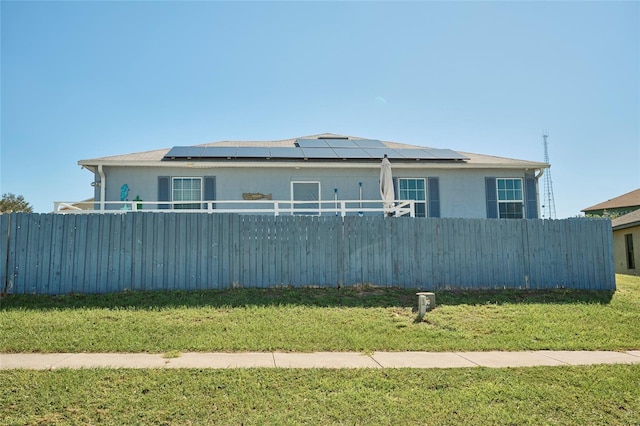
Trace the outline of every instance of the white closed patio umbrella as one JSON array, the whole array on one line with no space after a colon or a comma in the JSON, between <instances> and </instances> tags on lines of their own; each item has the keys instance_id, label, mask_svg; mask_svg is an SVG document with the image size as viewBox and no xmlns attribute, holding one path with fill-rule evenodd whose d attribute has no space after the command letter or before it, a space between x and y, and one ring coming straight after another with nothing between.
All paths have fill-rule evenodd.
<instances>
[{"instance_id":1,"label":"white closed patio umbrella","mask_svg":"<svg viewBox=\"0 0 640 426\"><path fill-rule=\"evenodd\" d=\"M391 165L390 161L388 159L386 154L385 154L381 164L380 177L380 191L383 203L384 210L385 214L391 215L393 211L395 195L393 183L393 179Z\"/></svg>"}]
</instances>

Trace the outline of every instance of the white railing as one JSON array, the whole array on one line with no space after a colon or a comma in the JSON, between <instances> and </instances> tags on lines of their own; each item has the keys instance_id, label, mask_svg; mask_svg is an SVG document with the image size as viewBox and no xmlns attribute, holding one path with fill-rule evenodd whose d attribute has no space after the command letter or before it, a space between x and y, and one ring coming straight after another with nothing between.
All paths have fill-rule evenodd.
<instances>
[{"instance_id":1,"label":"white railing","mask_svg":"<svg viewBox=\"0 0 640 426\"><path fill-rule=\"evenodd\" d=\"M61 214L108 213L124 213L141 211L150 212L213 213L266 214L277 216L282 215L308 215L313 216L328 215L343 216L352 215L369 215L377 213L395 217L404 216L415 217L415 202L411 200L397 200L392 207L385 207L381 200L340 200L306 201L276 200L223 200L190 202L180 201L137 201L110 201L54 202L54 213Z\"/></svg>"}]
</instances>

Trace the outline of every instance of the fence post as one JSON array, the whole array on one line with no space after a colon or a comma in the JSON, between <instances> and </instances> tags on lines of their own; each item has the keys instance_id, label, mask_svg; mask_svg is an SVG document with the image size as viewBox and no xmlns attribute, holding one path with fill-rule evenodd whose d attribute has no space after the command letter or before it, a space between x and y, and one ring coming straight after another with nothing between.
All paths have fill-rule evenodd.
<instances>
[{"instance_id":1,"label":"fence post","mask_svg":"<svg viewBox=\"0 0 640 426\"><path fill-rule=\"evenodd\" d=\"M3 232L3 234L6 238L3 247L4 256L0 260L1 264L0 277L2 283L3 289L0 295L4 296L8 293L9 287L9 259L11 230L11 213L6 213L4 214L0 213L0 228L1 230L6 222L6 233ZM4 219L6 216L6 220Z\"/></svg>"}]
</instances>

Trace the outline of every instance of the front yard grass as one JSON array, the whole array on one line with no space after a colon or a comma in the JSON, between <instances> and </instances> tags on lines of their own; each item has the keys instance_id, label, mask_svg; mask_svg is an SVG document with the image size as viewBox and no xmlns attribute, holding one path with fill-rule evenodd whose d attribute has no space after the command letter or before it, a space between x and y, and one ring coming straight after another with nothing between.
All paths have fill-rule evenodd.
<instances>
[{"instance_id":1,"label":"front yard grass","mask_svg":"<svg viewBox=\"0 0 640 426\"><path fill-rule=\"evenodd\" d=\"M326 288L237 289L221 291L181 292L132 292L103 295L69 295L56 297L25 295L9 295L0 300L0 352L137 352L170 353L190 351L354 351L364 352L422 350L426 351L551 350L627 350L640 348L640 277L618 275L616 293L560 290L533 292L515 291L437 292L438 307L426 315L422 321L417 321L415 291L390 288L361 287L336 289Z\"/></svg>"},{"instance_id":2,"label":"front yard grass","mask_svg":"<svg viewBox=\"0 0 640 426\"><path fill-rule=\"evenodd\" d=\"M215 292L127 293L98 296L8 296L0 301L0 358L2 352L156 352L172 358L184 351L309 351L332 350L364 351L387 350L513 350L556 349L617 350L640 349L640 278L618 275L616 293L558 291L534 292L437 292L439 306L418 323L414 310L417 299L413 291L374 288L242 290ZM0 369L0 425L27 424L154 424L171 425L246 424L408 424L529 425L640 424L640 365L600 365L493 369L290 369L183 369L112 370L98 369L40 371Z\"/></svg>"},{"instance_id":3,"label":"front yard grass","mask_svg":"<svg viewBox=\"0 0 640 426\"><path fill-rule=\"evenodd\" d=\"M0 424L102 424L106 425L143 424L174 425L344 424L390 425L394 424L535 425L631 425L640 423L640 365L605 365L600 366L491 369L417 370L413 369L363 370L292 370L270 369L206 370L108 370L0 371L3 400L0 406Z\"/></svg>"}]
</instances>

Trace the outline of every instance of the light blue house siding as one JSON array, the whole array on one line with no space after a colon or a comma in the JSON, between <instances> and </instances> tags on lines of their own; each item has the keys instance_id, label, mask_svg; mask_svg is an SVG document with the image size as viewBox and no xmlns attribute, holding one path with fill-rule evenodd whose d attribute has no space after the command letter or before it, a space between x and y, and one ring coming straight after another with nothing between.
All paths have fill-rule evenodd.
<instances>
[{"instance_id":1,"label":"light blue house siding","mask_svg":"<svg viewBox=\"0 0 640 426\"><path fill-rule=\"evenodd\" d=\"M120 200L120 189L125 183L129 188L129 201L137 197L145 201L171 200L171 183L173 179L186 177L203 178L201 191L203 200L211 198L218 200L243 200L243 193L271 194L273 200L292 200L292 182L319 182L321 201L332 201L336 195L339 200L359 200L361 188L363 200L379 200L379 164L356 164L351 168L319 165L301 167L294 163L277 167L263 167L258 163L251 167L236 167L223 163L218 167L182 167L174 162L170 167L150 166L146 167L108 166L103 167L106 182L105 191L107 202ZM533 170L500 168L476 169L421 167L404 163L392 164L396 190L396 198L400 200L399 181L406 179L423 179L426 217L477 218L497 217L498 208L497 192L497 179L520 180L524 218L538 218L538 187ZM100 201L101 189L96 185L95 200ZM169 188L162 188L162 179L169 184ZM216 187L210 188L214 181Z\"/></svg>"}]
</instances>

